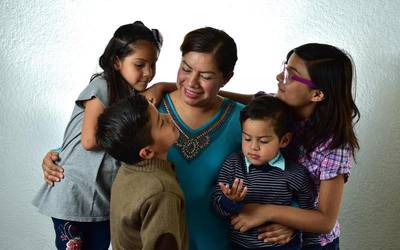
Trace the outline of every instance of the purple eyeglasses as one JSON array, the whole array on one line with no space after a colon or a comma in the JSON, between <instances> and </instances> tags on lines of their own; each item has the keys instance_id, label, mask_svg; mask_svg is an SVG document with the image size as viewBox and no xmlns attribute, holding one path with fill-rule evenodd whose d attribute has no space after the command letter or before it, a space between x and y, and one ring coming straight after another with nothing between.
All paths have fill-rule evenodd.
<instances>
[{"instance_id":1,"label":"purple eyeglasses","mask_svg":"<svg viewBox=\"0 0 400 250\"><path fill-rule=\"evenodd\" d=\"M281 72L283 72L283 76L284 76L283 80L283 84L285 85L288 84L289 80L293 80L301 83L313 89L316 89L317 87L311 80L305 79L301 77L296 75L290 70L288 70L286 62L283 62Z\"/></svg>"}]
</instances>

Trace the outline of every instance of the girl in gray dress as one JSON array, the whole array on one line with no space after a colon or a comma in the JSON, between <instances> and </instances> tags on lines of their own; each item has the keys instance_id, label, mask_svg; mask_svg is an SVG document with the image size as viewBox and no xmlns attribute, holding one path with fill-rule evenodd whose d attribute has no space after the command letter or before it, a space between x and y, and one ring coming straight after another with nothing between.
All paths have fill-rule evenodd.
<instances>
[{"instance_id":1,"label":"girl in gray dress","mask_svg":"<svg viewBox=\"0 0 400 250\"><path fill-rule=\"evenodd\" d=\"M62 181L50 185L44 184L32 202L41 211L39 212L52 218L56 237L55 241L57 249L108 249L110 243L109 222L109 205L111 185L118 168L119 163L101 149L98 144L95 135L98 117L106 107L119 100L130 95L143 91L155 75L155 67L162 43L162 38L158 30L150 30L140 20L134 23L121 26L116 30L100 58L99 63L104 72L92 76L90 83L80 94L76 101L72 115L65 131L63 143L59 153L59 164L64 166L64 177Z\"/></svg>"}]
</instances>

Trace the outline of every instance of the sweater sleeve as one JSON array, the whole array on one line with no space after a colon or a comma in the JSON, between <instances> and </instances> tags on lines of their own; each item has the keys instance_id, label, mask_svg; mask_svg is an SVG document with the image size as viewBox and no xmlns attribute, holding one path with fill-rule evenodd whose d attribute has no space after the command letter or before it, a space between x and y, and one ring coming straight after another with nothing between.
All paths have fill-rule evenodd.
<instances>
[{"instance_id":1,"label":"sweater sleeve","mask_svg":"<svg viewBox=\"0 0 400 250\"><path fill-rule=\"evenodd\" d=\"M140 212L142 223L140 233L143 246L142 250L154 250L156 243L160 238L162 236L169 234L175 237L178 247L178 249L186 249L187 237L187 233L185 216L184 203L177 195L171 192L161 192L149 198L142 206Z\"/></svg>"}]
</instances>

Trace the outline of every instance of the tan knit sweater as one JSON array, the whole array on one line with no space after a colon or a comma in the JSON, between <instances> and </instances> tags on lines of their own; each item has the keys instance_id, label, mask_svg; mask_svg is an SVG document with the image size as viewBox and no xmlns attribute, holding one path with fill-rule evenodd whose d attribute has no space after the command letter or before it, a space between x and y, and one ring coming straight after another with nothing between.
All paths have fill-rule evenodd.
<instances>
[{"instance_id":1,"label":"tan knit sweater","mask_svg":"<svg viewBox=\"0 0 400 250\"><path fill-rule=\"evenodd\" d=\"M111 204L110 217L112 246L113 250L124 250L133 249L154 250L156 241L160 236L167 233L173 234L178 244L178 249L184 250L188 249L188 232L185 218L184 197L181 189L177 181L172 165L167 161L156 159L153 159L140 162L134 165L122 165L119 170L112 187L111 196Z\"/></svg>"}]
</instances>

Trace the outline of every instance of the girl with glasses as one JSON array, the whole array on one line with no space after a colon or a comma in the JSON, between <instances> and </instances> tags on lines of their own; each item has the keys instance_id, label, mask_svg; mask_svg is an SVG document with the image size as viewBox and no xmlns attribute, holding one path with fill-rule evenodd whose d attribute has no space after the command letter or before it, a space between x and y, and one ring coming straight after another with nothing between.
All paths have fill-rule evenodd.
<instances>
[{"instance_id":1,"label":"girl with glasses","mask_svg":"<svg viewBox=\"0 0 400 250\"><path fill-rule=\"evenodd\" d=\"M314 182L318 195L316 199L317 210L307 210L294 207L270 205L249 204L245 205L238 215L233 217L231 221L235 228L241 231L260 226L267 222L273 222L307 232L321 233L320 238L322 249L339 249L339 241L340 231L337 219L341 203L344 186L349 176L354 155L359 148L358 140L354 130L355 123L359 120L360 114L354 100L353 91L354 66L350 56L342 50L327 44L310 43L297 47L288 53L283 69L277 76L278 84L278 92L276 96L293 108L298 120L292 126L294 137L284 155L306 168ZM284 243L288 241L288 229L277 224L260 228L260 239ZM223 93L233 99L248 102L253 96L240 95L232 93Z\"/></svg>"}]
</instances>

